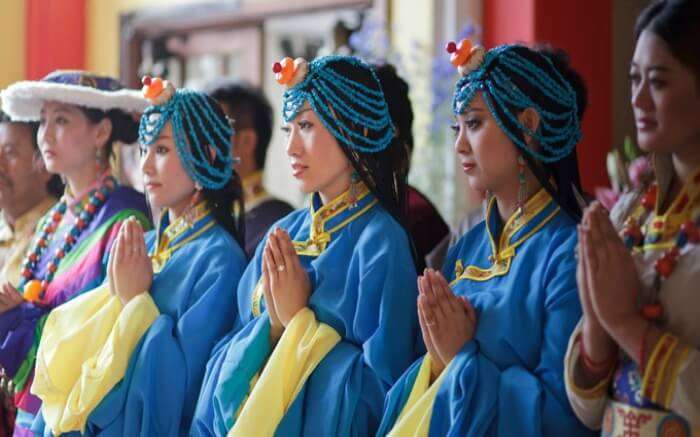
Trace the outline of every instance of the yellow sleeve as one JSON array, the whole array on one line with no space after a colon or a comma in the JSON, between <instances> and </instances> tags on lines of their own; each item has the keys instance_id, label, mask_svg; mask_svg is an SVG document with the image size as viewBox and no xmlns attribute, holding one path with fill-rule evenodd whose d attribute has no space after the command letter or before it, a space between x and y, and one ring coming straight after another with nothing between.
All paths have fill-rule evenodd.
<instances>
[{"instance_id":1,"label":"yellow sleeve","mask_svg":"<svg viewBox=\"0 0 700 437\"><path fill-rule=\"evenodd\" d=\"M287 410L315 368L340 340L339 334L331 327L316 320L315 315L311 309L305 308L296 315L287 327L271 355L257 382L253 388L234 425L229 432L228 436L272 436Z\"/></svg>"},{"instance_id":2,"label":"yellow sleeve","mask_svg":"<svg viewBox=\"0 0 700 437\"><path fill-rule=\"evenodd\" d=\"M431 384L430 384L432 360L430 354L426 354L420 367L414 383L408 398L394 426L387 436L392 437L423 437L428 435L433 406L435 398L444 378L448 371L449 365L445 368L437 379Z\"/></svg>"},{"instance_id":3,"label":"yellow sleeve","mask_svg":"<svg viewBox=\"0 0 700 437\"><path fill-rule=\"evenodd\" d=\"M696 389L700 376L700 364L698 352L692 348L678 337L666 332L657 342L651 353L643 375L642 392L647 399L672 411L683 416L695 426L700 425L700 416L699 412L700 398Z\"/></svg>"},{"instance_id":4,"label":"yellow sleeve","mask_svg":"<svg viewBox=\"0 0 700 437\"><path fill-rule=\"evenodd\" d=\"M143 293L134 298L124 306L118 297L110 293L108 285L104 285L58 307L48 316L37 353L35 377L30 391L43 401L42 412L47 425L55 435L70 431L83 431L88 416L101 400L123 377L134 349L159 313L149 293Z\"/></svg>"}]
</instances>

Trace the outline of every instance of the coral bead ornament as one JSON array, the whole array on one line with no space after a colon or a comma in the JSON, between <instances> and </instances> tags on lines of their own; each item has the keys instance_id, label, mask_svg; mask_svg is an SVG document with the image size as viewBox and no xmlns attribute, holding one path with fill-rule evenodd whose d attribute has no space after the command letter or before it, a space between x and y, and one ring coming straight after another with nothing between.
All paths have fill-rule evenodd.
<instances>
[{"instance_id":1,"label":"coral bead ornament","mask_svg":"<svg viewBox=\"0 0 700 437\"><path fill-rule=\"evenodd\" d=\"M458 67L464 64L469 59L472 47L472 42L468 39L463 39L457 44L453 43L455 42L448 43L446 48L451 55L450 57L450 61L454 67ZM450 53L449 49L454 49Z\"/></svg>"},{"instance_id":2,"label":"coral bead ornament","mask_svg":"<svg viewBox=\"0 0 700 437\"><path fill-rule=\"evenodd\" d=\"M27 283L24 287L23 294L24 299L30 302L37 302L40 298L42 290L42 285L40 280L34 279Z\"/></svg>"},{"instance_id":3,"label":"coral bead ornament","mask_svg":"<svg viewBox=\"0 0 700 437\"><path fill-rule=\"evenodd\" d=\"M28 253L21 270L22 278L19 285L19 289L26 300L34 302L41 300L48 286L58 270L60 264L76 243L79 235L90 223L98 209L103 203L103 199L114 190L117 184L115 179L111 176L106 178L102 186L90 194L87 205L95 205L91 212L87 207L75 220L70 230L65 234L63 242L55 251L53 259L47 263L45 276L42 281L35 277L34 269L38 265L43 253L49 245L50 238L56 231L67 209L67 202L65 198L61 199L54 207L49 216L50 223L43 227L36 244Z\"/></svg>"},{"instance_id":4,"label":"coral bead ornament","mask_svg":"<svg viewBox=\"0 0 700 437\"><path fill-rule=\"evenodd\" d=\"M275 78L278 83L284 85L288 84L292 79L294 75L295 71L294 65L294 61L291 57L286 57L280 62L273 64L273 72L275 72ZM280 66L276 69L279 71L275 71L275 67Z\"/></svg>"}]
</instances>

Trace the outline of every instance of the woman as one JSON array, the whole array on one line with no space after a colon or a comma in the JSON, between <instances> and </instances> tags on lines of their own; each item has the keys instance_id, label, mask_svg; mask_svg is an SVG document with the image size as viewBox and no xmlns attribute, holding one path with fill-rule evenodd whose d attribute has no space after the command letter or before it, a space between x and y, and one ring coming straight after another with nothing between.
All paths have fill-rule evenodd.
<instances>
[{"instance_id":1,"label":"woman","mask_svg":"<svg viewBox=\"0 0 700 437\"><path fill-rule=\"evenodd\" d=\"M416 355L415 270L407 235L402 225L405 182L401 172L406 150L397 143L385 100L373 70L354 57L327 56L307 64L303 59L287 59L273 66L279 82L288 86L284 96L284 130L287 134L287 151L295 177L301 182L302 190L312 195L309 207L289 214L271 230L245 272L238 290L238 313L234 330L213 350L199 399L191 435L371 435L376 431L386 391Z\"/></svg>"},{"instance_id":2,"label":"woman","mask_svg":"<svg viewBox=\"0 0 700 437\"><path fill-rule=\"evenodd\" d=\"M235 303L233 293L247 261L242 249L243 235L241 216L231 216L232 210L243 211L240 178L233 172L230 139L232 132L229 122L216 102L204 94L188 90L175 90L166 80L145 78L144 94L154 103L142 116L139 139L142 145L141 165L148 197L153 208L164 208L158 228L146 234L136 221L131 220L121 232L111 254L107 284L61 307L49 316L37 357L37 375L32 389L44 402L40 417L34 424L33 431L56 435L74 432L89 435L176 435L189 428L205 365L215 341L229 331Z\"/></svg>"},{"instance_id":3,"label":"woman","mask_svg":"<svg viewBox=\"0 0 700 437\"><path fill-rule=\"evenodd\" d=\"M580 136L580 120L585 104L585 90L580 78L555 56L517 45L500 46L487 52L465 40L448 44L451 59L462 75L457 84L452 107L457 118L455 148L473 190L490 193L485 220L462 236L448 254L443 273L427 270L419 279L418 315L428 354L413 365L393 387L387 399L380 435L519 435L577 435L585 431L566 403L562 363L568 337L581 313L575 279L575 262L571 254L576 244L576 225L580 212L574 196L579 184L575 146Z\"/></svg>"},{"instance_id":4,"label":"woman","mask_svg":"<svg viewBox=\"0 0 700 437\"><path fill-rule=\"evenodd\" d=\"M690 0L653 2L639 17L636 28L637 42L630 69L632 105L637 123L638 145L653 156L654 178L646 187L622 196L609 216L598 203L586 209L581 227L578 270L583 319L572 335L566 359L567 392L575 412L588 427L602 430L604 435L627 433L643 436L700 434L700 394L698 382L700 375L700 323L697 316L697 292L700 279L700 233L700 128L696 110L700 103L700 33L697 24L700 20L700 3Z\"/></svg>"},{"instance_id":5,"label":"woman","mask_svg":"<svg viewBox=\"0 0 700 437\"><path fill-rule=\"evenodd\" d=\"M15 435L29 435L29 426L41 403L29 391L33 376L34 360L46 315L53 309L85 291L94 288L104 280L108 254L116 237L127 217L134 216L147 227L146 205L142 195L129 188L119 185L109 171L109 160L114 142L133 143L137 136L137 125L129 113L145 109L146 101L136 93L125 89L114 79L81 72L67 72L57 71L38 81L15 83L2 92L3 111L16 120L39 121L38 142L47 171L62 176L66 183L65 194L41 221L21 272L22 278L17 289L8 284L2 284L3 304L0 309L0 361L10 391L15 392L14 400L18 408Z\"/></svg>"}]
</instances>

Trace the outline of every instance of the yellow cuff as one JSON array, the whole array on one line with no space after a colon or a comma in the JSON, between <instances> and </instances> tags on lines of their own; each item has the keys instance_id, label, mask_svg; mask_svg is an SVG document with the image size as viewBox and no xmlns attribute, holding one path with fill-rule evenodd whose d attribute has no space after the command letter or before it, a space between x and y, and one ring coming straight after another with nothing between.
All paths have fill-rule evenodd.
<instances>
[{"instance_id":1,"label":"yellow cuff","mask_svg":"<svg viewBox=\"0 0 700 437\"><path fill-rule=\"evenodd\" d=\"M655 345L645 369L642 384L642 392L645 398L665 408L669 408L672 398L681 365L685 360L690 350L689 347L681 342L678 337L665 332Z\"/></svg>"}]
</instances>

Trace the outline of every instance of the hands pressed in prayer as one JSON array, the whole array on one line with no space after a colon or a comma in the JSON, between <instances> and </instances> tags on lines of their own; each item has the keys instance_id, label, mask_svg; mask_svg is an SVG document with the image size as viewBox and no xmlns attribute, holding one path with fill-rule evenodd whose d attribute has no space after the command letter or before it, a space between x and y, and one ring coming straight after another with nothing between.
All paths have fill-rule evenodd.
<instances>
[{"instance_id":1,"label":"hands pressed in prayer","mask_svg":"<svg viewBox=\"0 0 700 437\"><path fill-rule=\"evenodd\" d=\"M111 290L119 296L123 304L127 304L130 300L142 293L146 292L150 289L153 278L152 264L145 245L144 232L141 224L133 217L129 217L122 226L111 250L108 265L108 274Z\"/></svg>"},{"instance_id":2,"label":"hands pressed in prayer","mask_svg":"<svg viewBox=\"0 0 700 437\"><path fill-rule=\"evenodd\" d=\"M637 296L642 286L632 257L614 228L607 214L599 203L595 201L584 213L581 242L585 275L585 280L588 292L588 300L599 322L607 332L614 337L614 332L630 320L640 317L637 307Z\"/></svg>"},{"instance_id":3,"label":"hands pressed in prayer","mask_svg":"<svg viewBox=\"0 0 700 437\"><path fill-rule=\"evenodd\" d=\"M15 287L9 282L6 282L0 289L0 315L8 311L13 309L22 303L25 300Z\"/></svg>"},{"instance_id":4,"label":"hands pressed in prayer","mask_svg":"<svg viewBox=\"0 0 700 437\"><path fill-rule=\"evenodd\" d=\"M281 322L277 313L272 295L270 286L271 280L271 276L270 272L275 270L275 268L270 266L273 264L269 238L263 251L262 268L263 275L262 280L262 284L266 308L269 316L271 327L270 335L272 343L275 343L281 336L284 330L284 326Z\"/></svg>"},{"instance_id":5,"label":"hands pressed in prayer","mask_svg":"<svg viewBox=\"0 0 700 437\"><path fill-rule=\"evenodd\" d=\"M643 371L645 363L643 350L650 350L662 335L662 331L650 324L638 311L637 300L641 287L641 282L632 257L616 232L607 214L597 202L586 209L580 229L580 267L583 271L579 276L580 283L583 281L585 302L582 298L585 313L583 339L583 345L590 359L596 362L608 362L619 347L635 360ZM596 323L605 331L605 335L596 330Z\"/></svg>"},{"instance_id":6,"label":"hands pressed in prayer","mask_svg":"<svg viewBox=\"0 0 700 437\"><path fill-rule=\"evenodd\" d=\"M591 224L593 207L586 209L582 222L578 227L578 235L579 243L577 249L577 284L583 312L582 339L587 355L595 362L607 362L617 351L617 345L602 325L593 305L590 285L587 279L594 274L590 271L590 264L588 255L590 243L589 231ZM589 375L595 380L606 375L606 369L602 369L595 375Z\"/></svg>"},{"instance_id":7,"label":"hands pressed in prayer","mask_svg":"<svg viewBox=\"0 0 700 437\"><path fill-rule=\"evenodd\" d=\"M418 282L420 294L418 300L419 321L426 346L433 359L433 367L432 372L434 377L440 374L445 366L449 364L463 346L473 338L476 328L476 313L470 302L464 297L455 296L445 278L441 273L430 269L426 269L423 276L419 277Z\"/></svg>"},{"instance_id":8,"label":"hands pressed in prayer","mask_svg":"<svg viewBox=\"0 0 700 437\"><path fill-rule=\"evenodd\" d=\"M304 269L296 252L289 234L283 230L278 228L270 233L263 253L264 283L266 283L263 288L273 330L279 331L279 325L286 327L300 310L307 307L311 290L311 285L308 275Z\"/></svg>"}]
</instances>

